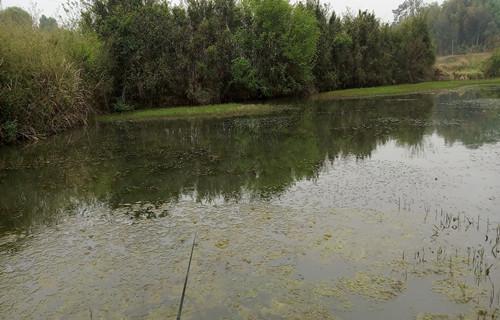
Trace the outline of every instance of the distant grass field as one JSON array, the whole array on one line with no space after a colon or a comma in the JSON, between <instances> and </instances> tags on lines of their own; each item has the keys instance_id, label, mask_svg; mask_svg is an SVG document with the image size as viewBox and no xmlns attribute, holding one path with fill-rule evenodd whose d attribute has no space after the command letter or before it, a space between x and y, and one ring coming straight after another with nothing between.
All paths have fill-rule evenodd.
<instances>
[{"instance_id":1,"label":"distant grass field","mask_svg":"<svg viewBox=\"0 0 500 320\"><path fill-rule=\"evenodd\" d=\"M473 53L469 54L437 57L436 68L440 70L444 79L455 80L475 80L484 78L484 72L483 68L486 60L491 57L492 53L490 52L483 53Z\"/></svg>"},{"instance_id":2,"label":"distant grass field","mask_svg":"<svg viewBox=\"0 0 500 320\"><path fill-rule=\"evenodd\" d=\"M457 80L447 81L440 81L426 82L414 84L408 84L389 86L353 89L340 90L322 93L315 95L313 99L351 98L362 97L385 96L420 93L433 92L456 89L467 86L486 85L500 85L500 79L488 79L486 80L469 80L461 81Z\"/></svg>"},{"instance_id":3,"label":"distant grass field","mask_svg":"<svg viewBox=\"0 0 500 320\"><path fill-rule=\"evenodd\" d=\"M108 122L119 121L137 121L166 118L168 119L201 118L233 117L238 116L258 114L265 114L274 112L283 111L287 107L270 104L247 104L229 103L224 104L197 106L174 107L142 110L99 116L98 121ZM457 89L462 87L482 85L500 85L500 78L498 79L481 80L451 81L439 81L389 86L340 90L316 94L310 98L316 100L360 98L366 98L380 96L387 96L420 93L429 93Z\"/></svg>"}]
</instances>

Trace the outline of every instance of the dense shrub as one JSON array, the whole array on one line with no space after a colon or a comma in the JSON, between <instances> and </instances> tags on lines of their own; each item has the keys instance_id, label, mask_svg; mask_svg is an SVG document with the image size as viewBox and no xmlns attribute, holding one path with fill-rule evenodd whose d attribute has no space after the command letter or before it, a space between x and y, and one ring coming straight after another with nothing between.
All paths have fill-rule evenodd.
<instances>
[{"instance_id":1,"label":"dense shrub","mask_svg":"<svg viewBox=\"0 0 500 320\"><path fill-rule=\"evenodd\" d=\"M486 61L485 68L485 75L488 77L500 77L500 49L499 49L495 51L495 53Z\"/></svg>"},{"instance_id":2,"label":"dense shrub","mask_svg":"<svg viewBox=\"0 0 500 320\"><path fill-rule=\"evenodd\" d=\"M431 38L424 17L412 17L405 20L395 28L395 36L398 38L395 42L396 53L394 54L395 64L395 73L393 77L394 81L399 83L404 82L417 82L432 78L433 70L433 66L435 62L435 56Z\"/></svg>"},{"instance_id":3,"label":"dense shrub","mask_svg":"<svg viewBox=\"0 0 500 320\"><path fill-rule=\"evenodd\" d=\"M321 91L345 88L420 81L431 77L434 58L432 43L424 17L411 17L394 26L382 23L373 14L361 11L356 15L349 14L341 19L316 0L310 0L293 4L286 0L190 0L181 5L172 5L166 2L146 1L121 1L89 0L82 13L84 27L98 34L112 57L111 72L114 76L112 97L128 104L147 106L178 103L201 104L255 98L265 98L306 93L316 89Z\"/></svg>"},{"instance_id":4,"label":"dense shrub","mask_svg":"<svg viewBox=\"0 0 500 320\"><path fill-rule=\"evenodd\" d=\"M232 84L242 91L245 97L273 97L298 93L307 89L313 82L313 76L312 72L319 33L314 15L301 6L291 6L287 0L254 0L243 4L242 9L243 20L249 23L244 23L236 30L237 58L233 60L232 65L233 75Z\"/></svg>"}]
</instances>

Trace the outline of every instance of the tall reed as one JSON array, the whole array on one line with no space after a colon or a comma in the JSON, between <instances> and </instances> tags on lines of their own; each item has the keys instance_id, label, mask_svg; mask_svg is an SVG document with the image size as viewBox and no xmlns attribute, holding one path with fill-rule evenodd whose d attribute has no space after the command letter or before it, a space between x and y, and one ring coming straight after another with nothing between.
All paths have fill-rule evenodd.
<instances>
[{"instance_id":1,"label":"tall reed","mask_svg":"<svg viewBox=\"0 0 500 320\"><path fill-rule=\"evenodd\" d=\"M100 48L98 44L74 31L62 30L44 31L32 26L5 22L0 22L0 144L12 142L19 140L35 140L85 123L97 104L96 99L97 86L102 86L99 81L99 73L84 69L95 69L97 52Z\"/></svg>"}]
</instances>

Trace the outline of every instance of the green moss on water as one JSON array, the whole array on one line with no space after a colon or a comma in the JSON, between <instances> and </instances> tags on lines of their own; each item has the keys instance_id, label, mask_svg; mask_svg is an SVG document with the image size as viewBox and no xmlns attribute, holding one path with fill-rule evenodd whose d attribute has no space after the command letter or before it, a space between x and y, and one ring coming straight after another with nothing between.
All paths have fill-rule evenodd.
<instances>
[{"instance_id":1,"label":"green moss on water","mask_svg":"<svg viewBox=\"0 0 500 320\"><path fill-rule=\"evenodd\" d=\"M465 80L461 81L457 80L449 81L436 81L413 84L405 84L401 85L385 86L366 88L350 89L340 90L322 93L315 96L312 98L317 100L336 98L350 98L363 97L386 96L434 92L457 89L461 87L483 85L496 85L500 84L500 79L490 79L486 80Z\"/></svg>"},{"instance_id":2,"label":"green moss on water","mask_svg":"<svg viewBox=\"0 0 500 320\"><path fill-rule=\"evenodd\" d=\"M406 287L404 282L380 275L363 273L364 272L357 272L353 278L345 278L341 279L338 285L341 290L365 297L366 298L377 301L388 301L398 296Z\"/></svg>"},{"instance_id":3,"label":"green moss on water","mask_svg":"<svg viewBox=\"0 0 500 320\"><path fill-rule=\"evenodd\" d=\"M425 313L423 314L418 314L416 318L416 320L448 320L455 319L451 317L451 316L443 314L435 314Z\"/></svg>"},{"instance_id":4,"label":"green moss on water","mask_svg":"<svg viewBox=\"0 0 500 320\"><path fill-rule=\"evenodd\" d=\"M135 121L167 118L168 119L197 118L204 118L231 117L249 115L267 114L284 110L286 107L266 104L247 104L229 103L227 104L223 104L199 106L193 106L177 107L150 109L131 112L126 112L101 116L96 119L99 121L105 122L124 121Z\"/></svg>"},{"instance_id":5,"label":"green moss on water","mask_svg":"<svg viewBox=\"0 0 500 320\"><path fill-rule=\"evenodd\" d=\"M218 241L217 241L215 245L215 247L216 247L220 249L225 249L227 248L229 244L229 240L227 239L223 239Z\"/></svg>"},{"instance_id":6,"label":"green moss on water","mask_svg":"<svg viewBox=\"0 0 500 320\"><path fill-rule=\"evenodd\" d=\"M337 302L337 306L346 311L352 309L353 305L351 301L347 297L346 292L336 285L323 284L319 284L311 290L312 294L316 297L320 297L324 298L333 299Z\"/></svg>"},{"instance_id":7,"label":"green moss on water","mask_svg":"<svg viewBox=\"0 0 500 320\"><path fill-rule=\"evenodd\" d=\"M417 315L416 320L467 320L490 319L498 319L499 313L498 309L487 310L479 308L479 309L476 308L473 312L466 314L462 314L462 313L454 315L441 314L433 313L421 313Z\"/></svg>"},{"instance_id":8,"label":"green moss on water","mask_svg":"<svg viewBox=\"0 0 500 320\"><path fill-rule=\"evenodd\" d=\"M273 318L286 319L297 320L301 320L306 318L311 319L318 319L333 320L337 318L327 309L315 304L311 304L304 307L300 307L293 301L281 300L274 298L270 301L270 305L263 308L260 312L263 316L264 319ZM247 318L252 320L252 317Z\"/></svg>"},{"instance_id":9,"label":"green moss on water","mask_svg":"<svg viewBox=\"0 0 500 320\"><path fill-rule=\"evenodd\" d=\"M477 287L473 287L469 285L463 280L451 277L440 280L434 282L433 286L433 290L438 293L442 294L446 296L451 300L457 303L461 304L465 304L470 302L474 300L478 300L484 293L482 289Z\"/></svg>"}]
</instances>

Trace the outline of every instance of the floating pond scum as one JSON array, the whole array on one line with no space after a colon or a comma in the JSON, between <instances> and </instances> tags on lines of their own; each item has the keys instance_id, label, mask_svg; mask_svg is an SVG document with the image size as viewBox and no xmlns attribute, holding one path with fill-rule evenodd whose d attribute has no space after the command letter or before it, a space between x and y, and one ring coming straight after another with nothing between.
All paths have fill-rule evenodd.
<instances>
[{"instance_id":1,"label":"floating pond scum","mask_svg":"<svg viewBox=\"0 0 500 320\"><path fill-rule=\"evenodd\" d=\"M176 319L190 254L194 250L181 319L498 319L500 315L500 90L492 86L435 95L418 95L356 100L286 101L292 108L266 115L244 115L231 118L102 123L24 147L0 148L0 316L7 319L56 318L81 319ZM191 241L197 232L196 247Z\"/></svg>"}]
</instances>

